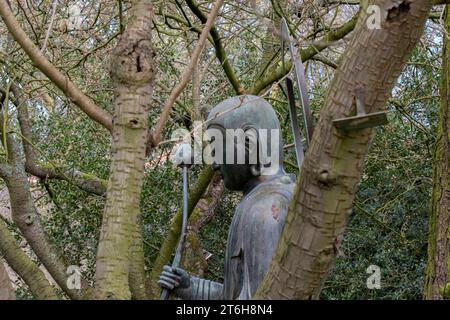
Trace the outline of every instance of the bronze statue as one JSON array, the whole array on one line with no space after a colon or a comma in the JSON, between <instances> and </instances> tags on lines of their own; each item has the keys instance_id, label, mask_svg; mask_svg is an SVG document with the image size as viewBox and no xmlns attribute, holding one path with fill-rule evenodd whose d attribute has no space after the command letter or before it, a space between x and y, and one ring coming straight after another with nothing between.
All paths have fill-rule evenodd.
<instances>
[{"instance_id":1,"label":"bronze statue","mask_svg":"<svg viewBox=\"0 0 450 320\"><path fill-rule=\"evenodd\" d=\"M277 137L272 136L270 129L280 130L280 125L272 106L265 100L255 96L247 95L226 99L211 110L207 122L208 129L213 128L221 131L226 136L226 129L241 129L245 131L265 129L269 130L267 138L256 134L257 143L270 151L271 161L263 161L260 151L257 147L257 163L250 162L251 153L256 151L248 146L247 141L234 140L233 145L236 151L241 143L245 143L246 159L244 164L228 163L214 163L213 168L220 171L226 187L231 190L243 191L244 197L236 209L229 231L226 251L224 279L224 284L189 276L183 269L165 266L158 283L161 287L171 290L177 296L183 299L192 299L196 300L209 299L249 299L253 296L267 271L278 244L287 214L295 183L295 176L287 174L284 170L283 165L281 131ZM226 160L226 147L222 152ZM276 138L275 144L271 143Z\"/></svg>"}]
</instances>

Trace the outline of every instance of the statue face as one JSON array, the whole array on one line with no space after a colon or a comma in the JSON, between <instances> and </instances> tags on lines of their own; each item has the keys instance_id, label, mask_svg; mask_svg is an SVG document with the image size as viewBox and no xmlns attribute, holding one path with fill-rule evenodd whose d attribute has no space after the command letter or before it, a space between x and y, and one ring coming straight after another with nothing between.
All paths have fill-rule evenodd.
<instances>
[{"instance_id":1,"label":"statue face","mask_svg":"<svg viewBox=\"0 0 450 320\"><path fill-rule=\"evenodd\" d=\"M221 165L218 165L218 169L220 172L224 182L226 188L230 190L240 191L244 189L245 185L254 177L251 172L249 165L230 165L225 164Z\"/></svg>"},{"instance_id":2,"label":"statue face","mask_svg":"<svg viewBox=\"0 0 450 320\"><path fill-rule=\"evenodd\" d=\"M275 112L268 102L258 96L244 95L229 98L221 102L209 112L207 134L210 139L210 150L205 153L211 155L214 160L219 159L213 167L216 170L220 170L226 187L232 190L244 190L260 176L276 175L283 172L282 161L282 148L283 144L280 132L280 125ZM217 133L208 132L211 129ZM216 135L215 139L210 137Z\"/></svg>"},{"instance_id":3,"label":"statue face","mask_svg":"<svg viewBox=\"0 0 450 320\"><path fill-rule=\"evenodd\" d=\"M220 136L222 137L222 143L217 143L220 141L215 141L215 137L210 140L211 152L211 156L217 160L213 162L212 166L215 171L220 171L223 180L226 188L230 190L240 191L243 190L246 185L254 176L251 170L251 165L249 164L248 147L245 143L245 141L236 140L232 139L232 140L226 138L226 131L223 127L216 125L212 125L210 128L221 132ZM240 164L237 160L237 156L238 152L242 152L242 150L245 150L245 162ZM227 159L227 148L234 148L234 159Z\"/></svg>"}]
</instances>

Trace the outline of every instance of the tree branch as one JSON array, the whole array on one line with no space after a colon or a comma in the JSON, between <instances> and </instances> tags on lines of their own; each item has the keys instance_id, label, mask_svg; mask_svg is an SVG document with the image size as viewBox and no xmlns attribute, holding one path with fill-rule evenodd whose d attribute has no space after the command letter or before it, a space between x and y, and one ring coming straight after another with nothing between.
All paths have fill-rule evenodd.
<instances>
[{"instance_id":1,"label":"tree branch","mask_svg":"<svg viewBox=\"0 0 450 320\"><path fill-rule=\"evenodd\" d=\"M169 263L180 236L181 234L182 214L181 210L173 216L171 221L169 231L161 247L158 255L153 264L150 277L151 283L151 294L154 299L158 298L158 293L160 292L156 283L162 270L164 265ZM195 187L189 192L188 213L189 217L191 215L199 201L209 186L213 176L212 168L208 165L201 173L197 180Z\"/></svg>"},{"instance_id":2,"label":"tree branch","mask_svg":"<svg viewBox=\"0 0 450 320\"><path fill-rule=\"evenodd\" d=\"M0 115L0 135L6 135L6 141L8 153L7 159L7 164L1 165L9 169L6 171L0 170L0 176L4 181L8 189L12 216L13 220L39 260L46 268L56 282L65 293L72 299L81 299L82 292L78 290L73 290L68 288L65 263L59 250L48 238L42 226L40 216L34 204L24 166L22 162L20 149L11 132L7 132L7 128L4 127L3 112ZM86 287L86 282L82 279L83 286Z\"/></svg>"},{"instance_id":3,"label":"tree branch","mask_svg":"<svg viewBox=\"0 0 450 320\"><path fill-rule=\"evenodd\" d=\"M81 92L79 88L57 69L52 64L43 54L37 46L33 43L20 26L10 9L7 1L0 1L0 14L10 33L26 53L38 69L42 72L73 102L92 119L111 131L113 126L112 122L112 118L109 114L94 103L91 99Z\"/></svg>"},{"instance_id":4,"label":"tree branch","mask_svg":"<svg viewBox=\"0 0 450 320\"><path fill-rule=\"evenodd\" d=\"M370 30L366 25L368 1L365 1L351 42L348 46L330 87L301 170L296 189L277 250L268 272L255 296L256 299L318 299L324 282L334 261L353 206L353 202L361 177L366 156L375 130L371 128L351 131L337 130L333 124L333 120L350 116L354 110L353 103L357 84L365 89L366 113L384 110L389 96L408 58L422 34L431 5L431 0L422 0L399 2L388 0L369 1L386 11L398 9L399 4L408 3L407 9L400 14L389 17L388 12L383 12L383 20L379 29Z\"/></svg>"},{"instance_id":5,"label":"tree branch","mask_svg":"<svg viewBox=\"0 0 450 320\"><path fill-rule=\"evenodd\" d=\"M1 258L0 259L0 301L3 300L16 300L16 295L11 283L11 280L8 274L4 264Z\"/></svg>"},{"instance_id":6,"label":"tree branch","mask_svg":"<svg viewBox=\"0 0 450 320\"><path fill-rule=\"evenodd\" d=\"M216 55L228 79L232 85L237 94L243 94L245 90L237 77L235 72L228 59L219 34L215 26L213 24L210 31L214 44ZM207 20L207 16L201 10L198 3L194 0L186 0L186 2L191 11L196 15L201 22L205 24Z\"/></svg>"},{"instance_id":7,"label":"tree branch","mask_svg":"<svg viewBox=\"0 0 450 320\"><path fill-rule=\"evenodd\" d=\"M15 140L9 132L8 137L8 153L10 156L10 166L11 175L2 176L8 189L9 193L12 216L14 222L18 227L24 237L33 250L33 251L55 280L58 285L73 299L81 299L81 291L68 289L65 263L59 250L48 238L44 231L41 220L36 208L29 188L28 179L21 161L19 149Z\"/></svg>"},{"instance_id":8,"label":"tree branch","mask_svg":"<svg viewBox=\"0 0 450 320\"><path fill-rule=\"evenodd\" d=\"M44 274L38 267L22 250L17 244L15 239L8 229L4 221L0 218L0 254L4 257L8 264L25 282L34 296L38 299L47 300L56 300L58 298L54 289L46 278ZM2 264L1 259L0 264Z\"/></svg>"},{"instance_id":9,"label":"tree branch","mask_svg":"<svg viewBox=\"0 0 450 320\"><path fill-rule=\"evenodd\" d=\"M199 58L205 46L209 34L212 29L215 20L224 1L225 0L217 0L207 19L206 23L203 29L197 44L192 54L191 60L189 64L182 73L181 80L172 91L164 106L164 107L154 131L152 142L153 148L157 146L161 139L162 132L172 110L174 104L177 98L187 85L198 63Z\"/></svg>"},{"instance_id":10,"label":"tree branch","mask_svg":"<svg viewBox=\"0 0 450 320\"><path fill-rule=\"evenodd\" d=\"M361 1L357 0L323 0L321 5L324 6L328 6L333 4L350 5L360 5L361 3ZM435 5L440 5L449 4L450 2L450 0L432 0L432 4Z\"/></svg>"},{"instance_id":11,"label":"tree branch","mask_svg":"<svg viewBox=\"0 0 450 320\"><path fill-rule=\"evenodd\" d=\"M22 141L25 158L25 170L31 174L42 179L51 179L64 180L87 192L99 195L104 195L106 191L107 181L90 174L86 174L75 168L67 168L57 167L53 165L38 165L38 157L33 146L33 137L31 127L29 120L28 108L27 103L20 91L17 85L14 82L11 86L11 90L14 96L12 100L17 109L17 115L22 136Z\"/></svg>"},{"instance_id":12,"label":"tree branch","mask_svg":"<svg viewBox=\"0 0 450 320\"><path fill-rule=\"evenodd\" d=\"M347 22L341 26L336 29L329 32L324 36L316 41L305 49L300 50L301 57L303 62L304 62L310 59L318 53L319 53L333 44L337 41L343 38L353 30L355 26L358 19L359 12ZM260 80L259 80L247 91L251 94L257 95L267 87L283 78L290 70L292 66L292 61L287 61L284 68L281 66Z\"/></svg>"}]
</instances>

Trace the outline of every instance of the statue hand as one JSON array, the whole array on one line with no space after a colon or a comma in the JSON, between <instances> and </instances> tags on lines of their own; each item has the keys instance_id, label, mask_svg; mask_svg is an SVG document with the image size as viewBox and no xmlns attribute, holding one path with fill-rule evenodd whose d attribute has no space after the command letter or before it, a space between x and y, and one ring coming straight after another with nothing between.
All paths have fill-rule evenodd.
<instances>
[{"instance_id":1,"label":"statue hand","mask_svg":"<svg viewBox=\"0 0 450 320\"><path fill-rule=\"evenodd\" d=\"M175 268L169 265L165 265L161 274L159 278L158 285L165 289L172 290L179 288L188 288L190 285L190 278L186 271L180 268Z\"/></svg>"}]
</instances>

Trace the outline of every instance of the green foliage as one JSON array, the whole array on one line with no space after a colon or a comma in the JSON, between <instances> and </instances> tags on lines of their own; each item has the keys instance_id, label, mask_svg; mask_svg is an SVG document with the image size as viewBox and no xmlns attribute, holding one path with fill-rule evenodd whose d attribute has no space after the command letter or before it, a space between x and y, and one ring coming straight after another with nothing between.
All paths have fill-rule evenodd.
<instances>
[{"instance_id":1,"label":"green foliage","mask_svg":"<svg viewBox=\"0 0 450 320\"><path fill-rule=\"evenodd\" d=\"M438 106L438 86L441 50L434 24L430 23L420 45L415 51L394 90L390 105L390 124L378 130L368 158L354 209L340 249L345 256L338 258L321 294L323 299L418 299L422 297L427 240L427 216L431 186L433 148ZM11 49L8 74L17 74L29 99L32 127L40 161L52 165L77 169L108 180L110 134L87 117L43 79L36 76L34 68L21 50ZM109 112L113 111L113 91L108 72L110 50L115 46L117 28L116 1L102 1L101 9L88 1L82 4L86 20L94 22L92 29L66 33L54 27L47 51L48 57L100 106ZM47 233L65 253L68 264L82 266L83 275L92 282L95 270L95 258L105 197L85 193L67 181L43 180L36 187L36 204L49 210L42 218ZM147 274L168 231L170 221L181 205L182 180L180 170L172 168L166 157L171 144L165 144L148 159L141 199L142 223ZM155 51L156 82L149 117L149 127L154 128L169 92L179 81L180 75L188 60L197 36L183 24L167 18L163 14L177 15L184 21L181 13L172 1L155 1L156 10L153 43ZM217 25L229 60L243 86L249 89L260 74L264 56L271 57L278 53L263 51L271 45L264 42L272 36L264 22L241 4L233 8L233 2L229 2ZM224 257L228 230L235 207L242 195L226 192L218 212L210 224L203 228L200 235L203 248L212 254L206 278L223 282ZM236 94L225 75L209 43L201 58L199 75L203 77L199 90L201 109L206 111L225 98ZM316 121L335 70L317 61L309 61L307 68L312 107ZM171 131L180 127L193 128L184 120L193 113L192 84L180 96L165 130L164 139L169 139ZM286 100L279 87L265 89L264 97L273 105L282 125L285 144L293 143ZM381 267L381 290L370 290L366 287L367 269L371 264ZM307 39L309 21L297 19L298 8L286 8L296 26L297 38ZM294 149L285 149L286 171L297 173ZM336 46L320 54L335 62L339 61L343 46ZM38 88L45 88L56 105L51 109L37 96ZM25 286L19 285L18 299L27 299L31 297ZM193 27L201 27L197 19L185 8ZM192 186L201 167L194 165L191 180ZM33 42L40 43L45 29L43 25ZM275 58L266 69L270 72L280 64ZM38 5L40 13L46 13L48 0ZM22 20L26 33L33 36L35 31ZM271 20L274 14L267 8L260 8ZM124 11L128 9L129 3L124 2ZM62 5L60 16L67 7ZM10 127L16 128L15 119ZM332 26L324 26L324 32Z\"/></svg>"},{"instance_id":2,"label":"green foliage","mask_svg":"<svg viewBox=\"0 0 450 320\"><path fill-rule=\"evenodd\" d=\"M201 230L201 239L205 250L206 250L213 255L208 260L208 268L206 273L206 277L214 281L223 282L223 273L225 252L229 226L236 206L241 198L239 194L226 191L222 202L212 222L210 223Z\"/></svg>"},{"instance_id":3,"label":"green foliage","mask_svg":"<svg viewBox=\"0 0 450 320\"><path fill-rule=\"evenodd\" d=\"M352 215L341 247L344 257L339 257L322 291L322 299L422 299L427 253L427 231L429 204L431 189L433 140L437 118L438 100L434 98L421 100L417 98L437 95L439 76L439 50L431 50L427 47L421 46L416 49L394 92L395 107L399 104L406 106L401 109L391 110L390 124L382 128L378 129L368 158ZM370 265L378 265L381 269L381 289L367 289L366 280L371 275L365 272Z\"/></svg>"}]
</instances>

